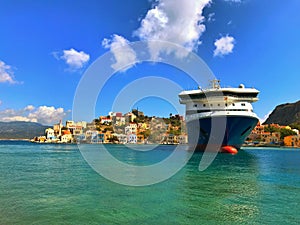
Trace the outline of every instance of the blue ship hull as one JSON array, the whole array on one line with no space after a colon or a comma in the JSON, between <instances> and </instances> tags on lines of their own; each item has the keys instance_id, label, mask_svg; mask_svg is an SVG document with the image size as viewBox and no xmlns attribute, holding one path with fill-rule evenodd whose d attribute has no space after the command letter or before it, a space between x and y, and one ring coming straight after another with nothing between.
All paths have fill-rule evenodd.
<instances>
[{"instance_id":1,"label":"blue ship hull","mask_svg":"<svg viewBox=\"0 0 300 225\"><path fill-rule=\"evenodd\" d=\"M214 148L224 146L232 146L238 149L243 145L246 139L249 135L258 122L258 118L247 116L219 116L214 118L208 117L201 118L197 120L193 120L187 123L188 134L189 140L189 144L198 150L215 150L211 148ZM214 131L212 131L212 119L214 124ZM215 138L217 133L218 138ZM220 124L220 126L217 125Z\"/></svg>"}]
</instances>

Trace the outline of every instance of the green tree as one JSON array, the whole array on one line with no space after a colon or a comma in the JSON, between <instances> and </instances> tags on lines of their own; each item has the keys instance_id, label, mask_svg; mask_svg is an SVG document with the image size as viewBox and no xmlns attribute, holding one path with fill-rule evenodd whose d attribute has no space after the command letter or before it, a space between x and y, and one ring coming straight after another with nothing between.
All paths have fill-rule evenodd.
<instances>
[{"instance_id":1,"label":"green tree","mask_svg":"<svg viewBox=\"0 0 300 225\"><path fill-rule=\"evenodd\" d=\"M284 138L284 137L292 135L296 135L296 132L292 131L293 130L282 128L284 129L280 129L280 139L283 140Z\"/></svg>"},{"instance_id":2,"label":"green tree","mask_svg":"<svg viewBox=\"0 0 300 225\"><path fill-rule=\"evenodd\" d=\"M281 129L279 128L273 127L275 126L270 126L270 123L268 126L263 129L265 130L263 131L272 133L276 132L280 132Z\"/></svg>"}]
</instances>

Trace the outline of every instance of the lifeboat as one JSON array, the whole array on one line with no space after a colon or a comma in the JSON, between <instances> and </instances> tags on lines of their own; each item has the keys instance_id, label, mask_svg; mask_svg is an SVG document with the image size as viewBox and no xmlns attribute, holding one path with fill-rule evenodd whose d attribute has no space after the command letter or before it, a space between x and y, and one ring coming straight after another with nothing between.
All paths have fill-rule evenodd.
<instances>
[{"instance_id":1,"label":"lifeboat","mask_svg":"<svg viewBox=\"0 0 300 225\"><path fill-rule=\"evenodd\" d=\"M233 155L238 153L238 151L235 147L231 146L222 146L221 148L221 152L224 153L226 153L233 154Z\"/></svg>"}]
</instances>

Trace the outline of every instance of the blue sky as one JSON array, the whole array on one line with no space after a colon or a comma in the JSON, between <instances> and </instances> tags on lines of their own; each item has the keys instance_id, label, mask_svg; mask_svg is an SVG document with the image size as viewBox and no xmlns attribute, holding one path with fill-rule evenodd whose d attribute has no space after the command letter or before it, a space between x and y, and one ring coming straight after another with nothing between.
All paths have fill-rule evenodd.
<instances>
[{"instance_id":1,"label":"blue sky","mask_svg":"<svg viewBox=\"0 0 300 225\"><path fill-rule=\"evenodd\" d=\"M260 90L260 101L254 104L255 111L260 118L264 118L276 105L288 102L294 102L300 99L298 87L300 80L299 72L300 34L300 1L296 0L283 1L277 0L219 0L211 1L207 0L189 1L169 0L151 1L147 0L73 1L0 1L0 121L23 120L51 124L61 119L71 118L73 100L76 89L87 68L97 59L107 52L113 51L115 46L125 46L130 42L157 39L174 42L183 45L203 59L223 85L235 87L242 83L249 87L254 87ZM164 77L175 82L183 89L189 89L197 86L180 71L167 65L148 63L142 63L113 75L100 94L96 108L96 115L107 114L112 108L112 103L120 90L139 78L150 76ZM145 87L140 86L136 88L135 96L138 102L127 108L137 107L148 115L167 116L171 113L176 113L176 106L157 98L138 99L139 92ZM182 105L178 112L183 113ZM167 85L164 91L170 91ZM118 110L119 103L114 109ZM123 107L127 103L122 101Z\"/></svg>"}]
</instances>

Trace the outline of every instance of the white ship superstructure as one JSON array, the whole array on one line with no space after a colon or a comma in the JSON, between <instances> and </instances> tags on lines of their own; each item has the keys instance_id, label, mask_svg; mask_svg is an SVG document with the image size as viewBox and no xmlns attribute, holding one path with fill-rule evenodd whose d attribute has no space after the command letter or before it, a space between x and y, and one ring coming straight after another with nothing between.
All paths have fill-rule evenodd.
<instances>
[{"instance_id":1,"label":"white ship superstructure","mask_svg":"<svg viewBox=\"0 0 300 225\"><path fill-rule=\"evenodd\" d=\"M258 117L253 111L252 103L258 100L259 91L254 88L245 88L245 86L241 84L238 88L221 88L219 80L213 80L210 87L206 89L202 89L200 88L196 90L184 91L179 94L180 99L180 103L186 105L186 118L189 138L196 134L195 133L199 134L198 143L199 148L205 148L209 140L212 131L211 127L214 120L216 123L220 122L220 129L224 129L224 136L221 145L224 146L232 146L239 149L258 121ZM214 123L214 128L217 126Z\"/></svg>"}]
</instances>

